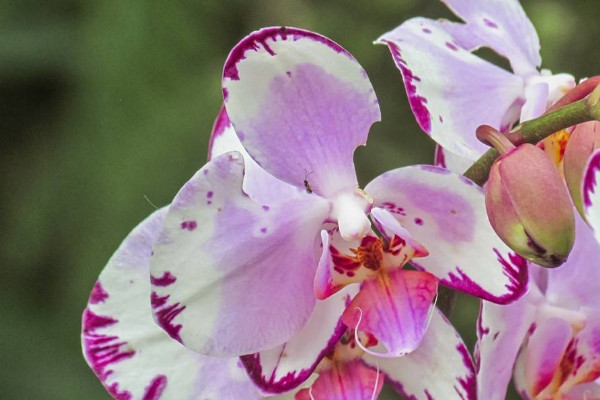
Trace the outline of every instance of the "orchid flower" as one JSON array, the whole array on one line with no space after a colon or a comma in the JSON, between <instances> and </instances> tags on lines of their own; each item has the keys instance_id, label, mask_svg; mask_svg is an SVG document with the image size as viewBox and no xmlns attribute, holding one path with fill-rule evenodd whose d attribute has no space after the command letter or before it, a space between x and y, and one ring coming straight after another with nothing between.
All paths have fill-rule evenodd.
<instances>
[{"instance_id":1,"label":"orchid flower","mask_svg":"<svg viewBox=\"0 0 600 400\"><path fill-rule=\"evenodd\" d=\"M539 116L576 83L570 74L553 75L548 69L539 70L541 63L539 37L517 0L442 0L464 23L418 18L411 19L379 38L376 42L388 45L394 60L401 72L411 108L421 128L438 143L436 163L463 172L488 149L476 139L475 131L478 126L485 124L505 132L518 120L522 122ZM480 58L471 52L486 46L509 60L512 73Z\"/></svg>"},{"instance_id":2,"label":"orchid flower","mask_svg":"<svg viewBox=\"0 0 600 400\"><path fill-rule=\"evenodd\" d=\"M151 260L152 296L162 300L153 307L156 321L168 334L188 348L205 355L225 357L241 356L253 380L265 393L279 393L293 389L306 380L345 332L344 325L375 337L386 348L378 356L401 356L415 350L423 342L437 283L499 303L509 303L523 294L527 287L527 265L497 238L487 220L482 190L467 179L441 168L429 166L402 167L377 177L362 190L358 186L352 158L355 148L365 144L370 125L381 118L377 101L366 73L349 53L329 39L303 29L269 27L249 35L236 46L225 63L223 85L225 108L217 119L211 140L211 160L186 183L170 205ZM401 267L412 257L413 270L409 280ZM374 235L369 218L373 219L383 238ZM419 396L424 397L427 389L421 389ZM367 262L372 255L378 263Z\"/></svg>"},{"instance_id":3,"label":"orchid flower","mask_svg":"<svg viewBox=\"0 0 600 400\"><path fill-rule=\"evenodd\" d=\"M530 291L521 299L507 306L500 306L483 301L478 326L478 390L480 399L503 400L514 365L514 382L517 390L525 400L591 400L600 398L600 385L596 381L600 376L600 269L596 261L600 255L600 247L591 230L577 214L576 242L571 255L564 265L555 269L547 269L532 265L530 269Z\"/></svg>"}]
</instances>

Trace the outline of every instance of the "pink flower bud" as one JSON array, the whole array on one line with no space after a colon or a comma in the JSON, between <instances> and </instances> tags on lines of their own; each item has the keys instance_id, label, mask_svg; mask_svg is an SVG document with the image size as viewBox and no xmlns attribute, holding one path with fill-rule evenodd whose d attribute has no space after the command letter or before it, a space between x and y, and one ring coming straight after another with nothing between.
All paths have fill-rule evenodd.
<instances>
[{"instance_id":1,"label":"pink flower bud","mask_svg":"<svg viewBox=\"0 0 600 400\"><path fill-rule=\"evenodd\" d=\"M565 262L574 242L575 231L574 214L567 190L558 171L552 162L542 150L531 144L523 144L504 153L493 165L486 188L486 206L489 219L494 229L501 239L510 247L524 257L538 264L548 267L555 267Z\"/></svg>"},{"instance_id":2,"label":"pink flower bud","mask_svg":"<svg viewBox=\"0 0 600 400\"><path fill-rule=\"evenodd\" d=\"M600 122L594 121L583 123L576 126L571 135L565 151L564 162L564 167L565 179L573 201L579 213L584 216L583 210L582 187L584 171L589 158L594 150L600 147Z\"/></svg>"}]
</instances>

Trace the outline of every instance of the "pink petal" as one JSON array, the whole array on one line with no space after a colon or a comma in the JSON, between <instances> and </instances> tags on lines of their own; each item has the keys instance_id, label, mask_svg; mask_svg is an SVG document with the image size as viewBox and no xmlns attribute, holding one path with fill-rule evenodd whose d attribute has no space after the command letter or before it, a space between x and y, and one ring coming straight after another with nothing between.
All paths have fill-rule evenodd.
<instances>
[{"instance_id":1,"label":"pink petal","mask_svg":"<svg viewBox=\"0 0 600 400\"><path fill-rule=\"evenodd\" d=\"M537 73L537 69L541 64L539 39L534 27L517 0L495 0L474 2L469 0L442 0L456 15L464 20L467 24L452 24L452 28L448 29L460 46L468 50L475 50L481 47L490 47L499 54L508 58L515 73L522 75Z\"/></svg>"},{"instance_id":2,"label":"pink petal","mask_svg":"<svg viewBox=\"0 0 600 400\"><path fill-rule=\"evenodd\" d=\"M445 30L448 24L423 18L414 18L382 36L377 42L388 45L397 66L401 71L409 101L414 114L422 129L444 148L462 157L475 161L488 147L478 141L475 135L476 128L480 125L487 124L502 130L510 126L519 116L518 109L512 109L523 101L524 80L472 54L455 42L451 34Z\"/></svg>"},{"instance_id":3,"label":"pink petal","mask_svg":"<svg viewBox=\"0 0 600 400\"><path fill-rule=\"evenodd\" d=\"M477 331L478 341L477 345L478 353L478 371L477 375L478 387L478 398L489 400L504 400L517 354L525 337L533 323L535 318L535 308L529 302L534 294L529 294L510 305L500 306L486 301L482 301Z\"/></svg>"},{"instance_id":4,"label":"pink petal","mask_svg":"<svg viewBox=\"0 0 600 400\"><path fill-rule=\"evenodd\" d=\"M149 217L131 232L115 253L101 274L91 293L88 305L83 315L82 338L83 351L86 360L114 399L140 399L149 400L218 398L223 400L260 399L259 393L248 379L243 368L235 358L213 358L200 355L185 348L165 334L153 321L149 299L151 290L149 268L152 245L158 237L167 209L161 209Z\"/></svg>"},{"instance_id":5,"label":"pink petal","mask_svg":"<svg viewBox=\"0 0 600 400\"><path fill-rule=\"evenodd\" d=\"M237 136L224 107L220 111L214 124L209 144L209 160L231 151L237 151L241 153L244 159L245 171L243 185L244 193L248 194L255 202L263 204L269 204L281 202L291 199L308 195L305 190L294 186L280 180L274 177L263 169L250 157Z\"/></svg>"},{"instance_id":6,"label":"pink petal","mask_svg":"<svg viewBox=\"0 0 600 400\"><path fill-rule=\"evenodd\" d=\"M347 328L342 324L340 317L353 296L358 292L358 285L353 285L346 288L324 301L318 301L310 318L302 330L286 343L273 349L241 357L250 377L260 389L267 393L280 393L294 389L304 382L313 372L323 357L330 353Z\"/></svg>"},{"instance_id":7,"label":"pink petal","mask_svg":"<svg viewBox=\"0 0 600 400\"><path fill-rule=\"evenodd\" d=\"M593 260L600 259L600 246L595 239L593 230L575 213L576 229L574 246L566 262L561 267L547 271L548 276L546 294L549 302L571 309L576 310L583 306L596 307L600 304L600 268Z\"/></svg>"},{"instance_id":8,"label":"pink petal","mask_svg":"<svg viewBox=\"0 0 600 400\"><path fill-rule=\"evenodd\" d=\"M525 377L528 383L527 388L531 397L536 397L551 383L558 371L561 361L573 334L570 323L560 318L549 318L536 325L534 333L530 336L525 351Z\"/></svg>"},{"instance_id":9,"label":"pink petal","mask_svg":"<svg viewBox=\"0 0 600 400\"><path fill-rule=\"evenodd\" d=\"M473 161L455 154L445 149L439 145L436 145L435 152L435 165L443 168L448 169L459 174L464 174L473 163Z\"/></svg>"},{"instance_id":10,"label":"pink petal","mask_svg":"<svg viewBox=\"0 0 600 400\"><path fill-rule=\"evenodd\" d=\"M319 195L332 196L343 189L353 189L357 184L353 162L353 153L357 146L364 145L371 125L380 119L379 107L371 84L363 69L349 53L329 39L315 33L295 28L273 27L254 32L244 39L233 49L225 65L223 81L226 108L238 135L249 154L267 171L277 178L301 188L308 186Z\"/></svg>"},{"instance_id":11,"label":"pink petal","mask_svg":"<svg viewBox=\"0 0 600 400\"><path fill-rule=\"evenodd\" d=\"M272 348L286 342L303 327L312 312L315 301L312 288L318 253L315 243L319 230L328 212L328 202L318 196L309 196L274 205L261 205L254 202L241 191L244 168L242 156L235 151L212 160L185 184L174 200L166 217L164 229L155 248L150 270L154 277L172 276L169 285L154 283L153 288L157 301L154 311L157 322L173 337L192 349L206 355L229 356L247 354Z\"/></svg>"},{"instance_id":12,"label":"pink petal","mask_svg":"<svg viewBox=\"0 0 600 400\"><path fill-rule=\"evenodd\" d=\"M411 261L414 266L433 274L445 285L493 302L508 303L523 295L528 287L527 262L515 254L497 237L488 220L482 190L469 180L448 170L433 166L423 165L402 168L390 171L374 179L365 189L376 200L374 205L388 210L411 235L429 251L429 256Z\"/></svg>"},{"instance_id":13,"label":"pink petal","mask_svg":"<svg viewBox=\"0 0 600 400\"><path fill-rule=\"evenodd\" d=\"M333 368L327 370L320 373L318 377L310 389L302 389L296 396L296 400L371 400L377 398L383 386L384 377L379 375L376 370L367 366L358 360L343 363L335 364Z\"/></svg>"},{"instance_id":14,"label":"pink petal","mask_svg":"<svg viewBox=\"0 0 600 400\"><path fill-rule=\"evenodd\" d=\"M437 292L437 281L432 275L424 272L398 269L388 273L384 273L365 282L361 287L360 291L347 308L342 317L342 321L349 327L371 334L386 347L388 353L382 353L381 356L397 357L407 354L415 350L423 339L431 313L432 304Z\"/></svg>"},{"instance_id":15,"label":"pink petal","mask_svg":"<svg viewBox=\"0 0 600 400\"><path fill-rule=\"evenodd\" d=\"M458 334L437 308L433 314L430 324L420 346L413 352L404 357L396 358L380 358L365 354L364 360L370 365L374 367L378 366L386 376L388 381L401 395L412 400L477 400L476 393L475 373L472 361L467 348Z\"/></svg>"}]
</instances>

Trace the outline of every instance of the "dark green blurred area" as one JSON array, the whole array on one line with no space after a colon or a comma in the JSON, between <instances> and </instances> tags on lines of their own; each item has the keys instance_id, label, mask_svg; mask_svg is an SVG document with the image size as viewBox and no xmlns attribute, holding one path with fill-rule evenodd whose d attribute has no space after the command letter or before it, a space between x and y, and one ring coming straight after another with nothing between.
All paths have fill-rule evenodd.
<instances>
[{"instance_id":1,"label":"dark green blurred area","mask_svg":"<svg viewBox=\"0 0 600 400\"><path fill-rule=\"evenodd\" d=\"M110 398L85 363L80 350L80 317L92 285L107 260L130 230L157 206L167 204L183 183L205 162L208 134L221 103L220 81L222 65L230 49L246 34L265 25L299 26L329 36L350 51L366 69L374 85L382 108L383 121L372 128L368 147L357 150L356 165L362 184L386 170L409 164L431 162L433 145L417 126L408 107L400 77L385 47L371 45L374 39L412 16L454 17L436 0L325 1L203 1L153 2L144 1L10 0L3 2L0 15L0 173L3 181L0 193L0 261L2 268L0 283L0 391L3 399L106 399ZM538 29L542 45L543 66L557 72L570 72L578 78L600 74L600 51L598 47L600 7L598 0L524 0L522 4ZM478 302L461 296L455 310L454 321L472 349ZM380 399L399 398L389 392Z\"/></svg>"}]
</instances>

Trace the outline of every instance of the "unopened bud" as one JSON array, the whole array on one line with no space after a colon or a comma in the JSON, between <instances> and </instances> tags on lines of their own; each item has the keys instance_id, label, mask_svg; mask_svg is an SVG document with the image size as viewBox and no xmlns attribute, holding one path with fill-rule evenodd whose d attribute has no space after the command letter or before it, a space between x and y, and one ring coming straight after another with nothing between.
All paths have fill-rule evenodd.
<instances>
[{"instance_id":1,"label":"unopened bud","mask_svg":"<svg viewBox=\"0 0 600 400\"><path fill-rule=\"evenodd\" d=\"M565 152L564 161L564 167L565 179L574 204L581 216L584 217L582 192L583 177L588 160L594 150L600 147L600 122L596 121L592 121L577 125L573 131L568 142Z\"/></svg>"},{"instance_id":2,"label":"unopened bud","mask_svg":"<svg viewBox=\"0 0 600 400\"><path fill-rule=\"evenodd\" d=\"M531 144L523 144L516 148L503 139L499 140L500 133L496 131L488 143L503 142L502 146L496 146L501 154L492 167L486 187L486 207L489 219L495 231L508 246L524 257L542 266L553 267L561 265L566 259L573 246L575 234L574 214L567 190L556 167L542 150Z\"/></svg>"}]
</instances>

